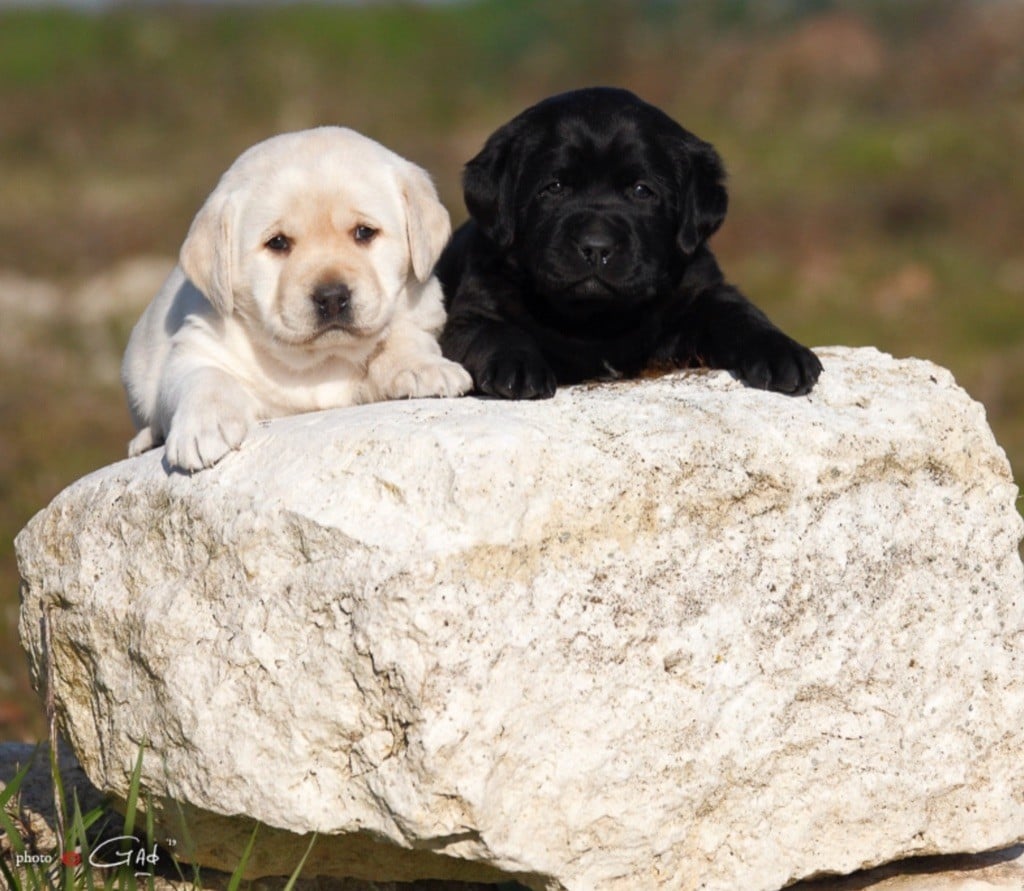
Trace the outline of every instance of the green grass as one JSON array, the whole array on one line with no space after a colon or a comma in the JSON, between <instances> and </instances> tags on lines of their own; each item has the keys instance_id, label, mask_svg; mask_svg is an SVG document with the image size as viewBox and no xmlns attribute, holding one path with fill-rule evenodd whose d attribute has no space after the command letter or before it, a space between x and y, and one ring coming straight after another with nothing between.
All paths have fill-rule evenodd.
<instances>
[{"instance_id":1,"label":"green grass","mask_svg":"<svg viewBox=\"0 0 1024 891\"><path fill-rule=\"evenodd\" d=\"M76 796L67 797L55 756L51 749L49 761L57 812L71 816L55 850L41 850L25 842L18 825L20 792L35 759L46 757L40 747L0 793L0 842L6 840L10 850L0 857L0 876L11 891L153 891L158 874L186 882L199 891L204 887L202 872L197 866L178 863L165 851L157 854L152 807L144 807L145 830L137 835L136 822L142 797L141 778L144 751L141 747L131 775L124 819L119 828L111 827L111 811L99 805L83 815ZM238 891L252 884L243 877L256 844L259 827L257 823L226 885L226 891ZM282 890L292 891L318 838L313 832L305 851ZM215 883L217 887L225 887L219 876Z\"/></svg>"}]
</instances>

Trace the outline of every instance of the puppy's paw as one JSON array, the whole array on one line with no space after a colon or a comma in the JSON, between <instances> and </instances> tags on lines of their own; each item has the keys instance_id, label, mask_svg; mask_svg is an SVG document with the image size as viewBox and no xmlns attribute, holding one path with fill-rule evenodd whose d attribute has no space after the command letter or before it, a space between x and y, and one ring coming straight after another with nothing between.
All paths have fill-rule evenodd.
<instances>
[{"instance_id":1,"label":"puppy's paw","mask_svg":"<svg viewBox=\"0 0 1024 891\"><path fill-rule=\"evenodd\" d=\"M166 459L170 466L190 473L213 466L229 452L238 448L255 422L255 417L248 406L217 399L213 399L204 406L194 406L188 411L179 410L175 413L166 441Z\"/></svg>"},{"instance_id":2,"label":"puppy's paw","mask_svg":"<svg viewBox=\"0 0 1024 891\"><path fill-rule=\"evenodd\" d=\"M744 382L753 387L775 391L790 395L803 395L810 392L823 369L821 362L813 352L779 331L770 331L756 339L744 352L740 359L737 371Z\"/></svg>"},{"instance_id":3,"label":"puppy's paw","mask_svg":"<svg viewBox=\"0 0 1024 891\"><path fill-rule=\"evenodd\" d=\"M146 426L141 429L130 441L128 445L128 457L136 457L153 448L158 445L153 433L152 427Z\"/></svg>"},{"instance_id":4,"label":"puppy's paw","mask_svg":"<svg viewBox=\"0 0 1024 891\"><path fill-rule=\"evenodd\" d=\"M476 377L476 388L484 394L511 399L551 398L556 391L557 381L555 373L541 355L533 351L504 351L491 354Z\"/></svg>"},{"instance_id":5,"label":"puppy's paw","mask_svg":"<svg viewBox=\"0 0 1024 891\"><path fill-rule=\"evenodd\" d=\"M473 384L471 376L462 366L454 362L437 356L416 366L400 370L385 389L385 398L394 399L430 397L452 397L461 395L469 391Z\"/></svg>"}]
</instances>

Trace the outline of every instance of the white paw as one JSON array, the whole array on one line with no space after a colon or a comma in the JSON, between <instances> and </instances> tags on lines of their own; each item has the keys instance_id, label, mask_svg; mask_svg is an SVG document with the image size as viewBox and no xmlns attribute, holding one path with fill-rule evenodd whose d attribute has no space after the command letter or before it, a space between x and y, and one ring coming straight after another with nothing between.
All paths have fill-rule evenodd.
<instances>
[{"instance_id":1,"label":"white paw","mask_svg":"<svg viewBox=\"0 0 1024 891\"><path fill-rule=\"evenodd\" d=\"M462 395L472 388L472 379L468 372L459 364L443 358L437 357L416 366L399 371L386 389L385 397L392 399L434 397L450 397Z\"/></svg>"},{"instance_id":2,"label":"white paw","mask_svg":"<svg viewBox=\"0 0 1024 891\"><path fill-rule=\"evenodd\" d=\"M175 413L166 441L166 456L169 466L189 472L201 470L212 466L224 457L229 451L238 449L255 422L255 418L249 407L222 400L213 400L204 406L187 411L180 410Z\"/></svg>"},{"instance_id":3,"label":"white paw","mask_svg":"<svg viewBox=\"0 0 1024 891\"><path fill-rule=\"evenodd\" d=\"M130 441L128 445L128 457L136 457L153 448L156 444L151 426L146 426L139 431Z\"/></svg>"}]
</instances>

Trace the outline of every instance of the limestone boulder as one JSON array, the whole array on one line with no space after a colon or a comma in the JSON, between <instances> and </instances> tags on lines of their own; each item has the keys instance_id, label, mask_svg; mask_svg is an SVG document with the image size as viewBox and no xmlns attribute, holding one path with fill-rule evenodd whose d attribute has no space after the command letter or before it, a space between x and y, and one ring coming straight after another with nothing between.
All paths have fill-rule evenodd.
<instances>
[{"instance_id":1,"label":"limestone boulder","mask_svg":"<svg viewBox=\"0 0 1024 891\"><path fill-rule=\"evenodd\" d=\"M287 418L263 426L217 467L192 476L167 473L159 451L100 470L63 491L17 538L22 587L21 631L37 686L50 685L62 728L93 784L123 800L140 746L149 805L180 856L230 871L260 822L250 875L287 875L317 832L306 872L379 881L430 879L518 883L542 891L774 891L802 878L853 871L905 857L996 850L1024 840L1024 574L1017 548L1023 531L1008 463L977 405L942 368L875 350L822 349L825 372L810 397L795 399L745 388L725 373L689 373L563 389L550 401L511 403L472 399L387 403Z\"/></svg>"},{"instance_id":2,"label":"limestone boulder","mask_svg":"<svg viewBox=\"0 0 1024 891\"><path fill-rule=\"evenodd\" d=\"M1020 891L1024 886L1024 845L1005 850L980 854L918 858L894 863L847 877L829 877L791 885L787 891L972 891ZM58 837L55 803L47 746L0 742L0 796L25 764L33 765L6 809L28 853L57 857ZM403 883L324 877L262 877L246 882L249 891L458 891L517 891L523 887L511 882L503 885L425 880ZM180 870L156 868L153 875L144 874L142 884L153 891L228 891L232 885L230 874L204 869L196 881L189 866ZM62 787L68 803L76 798L84 814L104 805L103 798L87 779L76 761L62 745L59 761ZM93 851L102 841L123 837L119 815L108 812L88 830ZM0 859L17 875L18 869L8 838L0 836ZM98 884L112 880L111 874L98 869L92 879Z\"/></svg>"}]
</instances>

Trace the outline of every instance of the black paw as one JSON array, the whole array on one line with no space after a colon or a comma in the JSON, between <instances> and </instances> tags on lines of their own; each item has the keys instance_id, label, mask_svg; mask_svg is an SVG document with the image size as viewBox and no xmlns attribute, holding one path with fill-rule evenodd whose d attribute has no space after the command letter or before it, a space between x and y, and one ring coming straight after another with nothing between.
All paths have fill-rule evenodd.
<instances>
[{"instance_id":1,"label":"black paw","mask_svg":"<svg viewBox=\"0 0 1024 891\"><path fill-rule=\"evenodd\" d=\"M488 357L479 373L474 374L476 389L483 394L510 399L550 398L554 395L557 385L556 376L545 360L538 353L523 351L505 351L495 353Z\"/></svg>"},{"instance_id":2,"label":"black paw","mask_svg":"<svg viewBox=\"0 0 1024 891\"><path fill-rule=\"evenodd\" d=\"M823 369L821 362L813 352L779 331L765 333L745 349L739 361L738 374L745 383L752 387L779 392L790 395L803 395L810 392Z\"/></svg>"}]
</instances>

